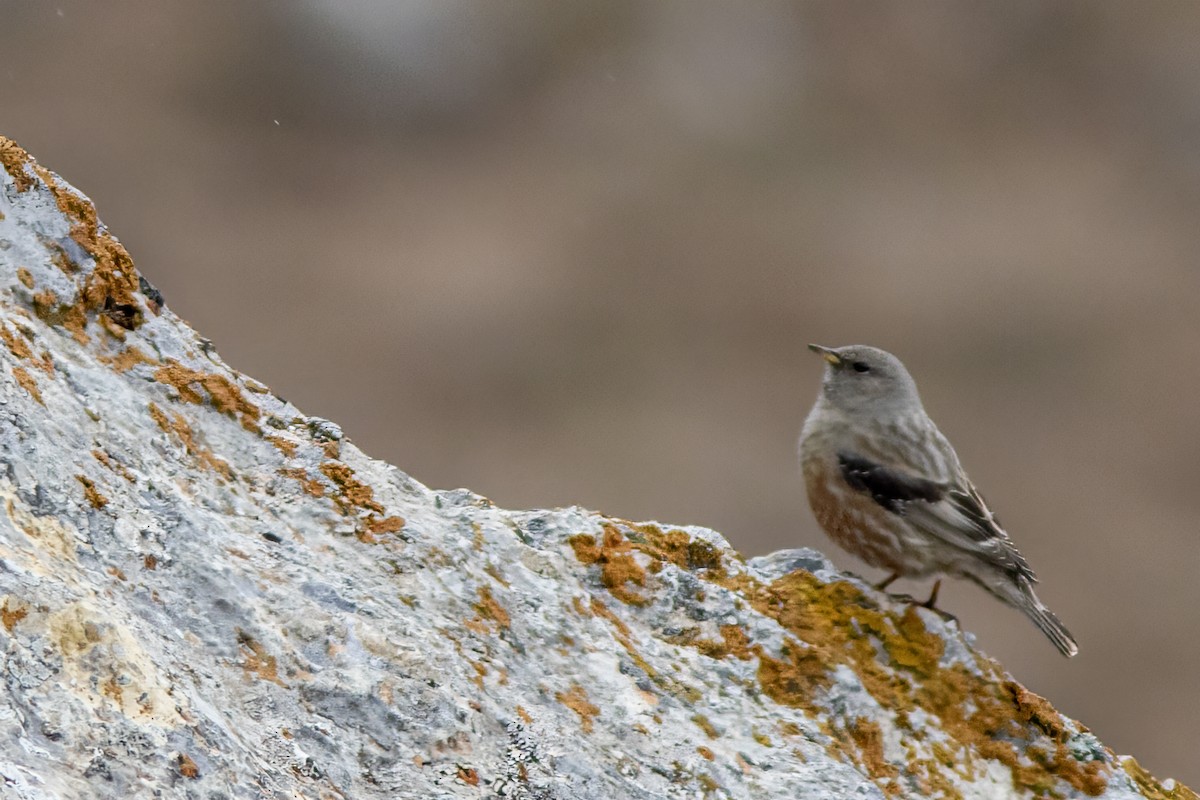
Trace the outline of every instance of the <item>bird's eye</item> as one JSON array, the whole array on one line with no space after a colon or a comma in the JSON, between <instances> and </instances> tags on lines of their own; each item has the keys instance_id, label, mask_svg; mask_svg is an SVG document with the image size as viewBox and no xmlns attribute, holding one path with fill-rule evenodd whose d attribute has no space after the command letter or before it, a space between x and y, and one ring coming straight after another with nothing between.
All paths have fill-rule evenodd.
<instances>
[{"instance_id":1,"label":"bird's eye","mask_svg":"<svg viewBox=\"0 0 1200 800\"><path fill-rule=\"evenodd\" d=\"M860 361L856 361L852 363L852 367L856 372L861 373L865 373L870 371L870 367L867 363Z\"/></svg>"}]
</instances>

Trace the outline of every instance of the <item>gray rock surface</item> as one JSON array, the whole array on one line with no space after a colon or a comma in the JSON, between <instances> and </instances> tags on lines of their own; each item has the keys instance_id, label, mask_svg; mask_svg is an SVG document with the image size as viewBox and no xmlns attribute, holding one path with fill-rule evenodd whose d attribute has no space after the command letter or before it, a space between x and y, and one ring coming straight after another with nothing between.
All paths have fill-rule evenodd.
<instances>
[{"instance_id":1,"label":"gray rock surface","mask_svg":"<svg viewBox=\"0 0 1200 800\"><path fill-rule=\"evenodd\" d=\"M581 798L1196 797L1183 786L1157 782L974 650L969 637L935 614L892 602L808 549L745 561L712 530L610 519L579 508L511 512L465 490L435 491L357 449L332 422L308 416L223 363L210 345L167 308L79 193L0 137L0 497L0 675L0 796L7 798Z\"/></svg>"}]
</instances>

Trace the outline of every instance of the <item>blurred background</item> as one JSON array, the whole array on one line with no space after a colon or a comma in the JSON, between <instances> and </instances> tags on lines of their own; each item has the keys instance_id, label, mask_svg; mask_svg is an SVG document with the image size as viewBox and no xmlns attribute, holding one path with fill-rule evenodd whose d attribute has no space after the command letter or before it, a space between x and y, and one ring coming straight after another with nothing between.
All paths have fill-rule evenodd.
<instances>
[{"instance_id":1,"label":"blurred background","mask_svg":"<svg viewBox=\"0 0 1200 800\"><path fill-rule=\"evenodd\" d=\"M873 579L881 576L828 544L808 512L795 460L795 436L818 388L821 363L803 345L872 343L901 355L918 379L928 407L1042 579L1041 595L1078 636L1082 654L1066 662L1026 620L965 585L949 586L942 601L1015 676L1157 774L1200 785L1200 538L1197 534L1200 418L1200 5L1189 2L846 3L382 0L265 2L9 2L0 11L0 129L87 194L171 307L216 343L225 359L309 412L336 420L362 448L436 487L468 486L508 508L580 504L618 516L714 526L747 555L808 544Z\"/></svg>"}]
</instances>

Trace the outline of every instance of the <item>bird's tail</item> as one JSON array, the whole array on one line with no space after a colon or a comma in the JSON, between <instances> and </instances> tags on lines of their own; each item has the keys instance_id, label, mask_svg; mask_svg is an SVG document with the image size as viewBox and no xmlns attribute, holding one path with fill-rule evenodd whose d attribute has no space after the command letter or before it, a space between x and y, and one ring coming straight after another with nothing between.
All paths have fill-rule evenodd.
<instances>
[{"instance_id":1,"label":"bird's tail","mask_svg":"<svg viewBox=\"0 0 1200 800\"><path fill-rule=\"evenodd\" d=\"M1076 641L1060 620L1042 603L1033 590L1031 582L1022 576L1009 576L1004 581L978 581L995 596L1025 613L1064 656L1071 657L1077 654L1078 648Z\"/></svg>"},{"instance_id":2,"label":"bird's tail","mask_svg":"<svg viewBox=\"0 0 1200 800\"><path fill-rule=\"evenodd\" d=\"M1021 609L1051 641L1064 656L1071 657L1077 654L1078 646L1072 635L1057 617L1045 606L1041 603L1032 590L1028 588L1027 595L1027 603L1022 605Z\"/></svg>"}]
</instances>

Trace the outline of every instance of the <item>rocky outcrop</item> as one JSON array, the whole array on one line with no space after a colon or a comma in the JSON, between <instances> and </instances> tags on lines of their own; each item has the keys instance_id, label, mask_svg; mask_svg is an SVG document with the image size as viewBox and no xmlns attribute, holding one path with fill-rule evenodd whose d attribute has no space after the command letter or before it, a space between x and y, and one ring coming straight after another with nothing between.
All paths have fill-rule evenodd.
<instances>
[{"instance_id":1,"label":"rocky outcrop","mask_svg":"<svg viewBox=\"0 0 1200 800\"><path fill-rule=\"evenodd\" d=\"M310 417L224 364L209 343L174 316L82 196L8 140L0 139L0 496L0 654L5 691L0 698L0 773L5 797L34 798L760 798L1093 796L1195 798L1185 787L1156 781L973 649L968 636L932 612L892 602L808 549L746 561L712 530L610 519L579 508L509 512L468 491L435 491L356 449L333 422Z\"/></svg>"}]
</instances>

